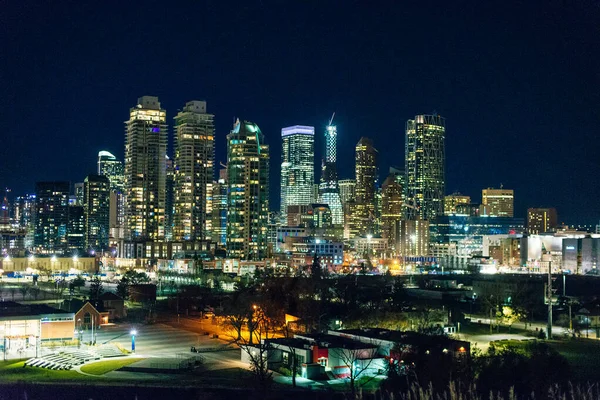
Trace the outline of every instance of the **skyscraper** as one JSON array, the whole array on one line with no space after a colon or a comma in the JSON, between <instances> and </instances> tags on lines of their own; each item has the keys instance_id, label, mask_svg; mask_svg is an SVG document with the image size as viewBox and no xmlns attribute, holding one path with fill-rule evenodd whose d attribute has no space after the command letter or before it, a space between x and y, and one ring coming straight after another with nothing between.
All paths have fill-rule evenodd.
<instances>
[{"instance_id":1,"label":"skyscraper","mask_svg":"<svg viewBox=\"0 0 600 400\"><path fill-rule=\"evenodd\" d=\"M482 190L482 205L483 211L481 214L485 216L504 217L514 217L514 191L511 189L504 189L501 187L500 189L488 188Z\"/></svg>"},{"instance_id":2,"label":"skyscraper","mask_svg":"<svg viewBox=\"0 0 600 400\"><path fill-rule=\"evenodd\" d=\"M405 159L405 170L407 182L407 203L412 207L407 207L407 217L412 220L419 216L423 219L433 220L437 215L443 215L443 205L445 189L445 119L438 115L418 115L412 120L408 120L406 124Z\"/></svg>"},{"instance_id":3,"label":"skyscraper","mask_svg":"<svg viewBox=\"0 0 600 400\"><path fill-rule=\"evenodd\" d=\"M214 140L214 115L207 113L206 101L189 101L175 117L175 159L174 220L173 239L178 240L199 240L206 239L210 234L207 230L207 221L210 217L207 213L207 203L212 194L208 192L214 178L214 157L215 153Z\"/></svg>"},{"instance_id":4,"label":"skyscraper","mask_svg":"<svg viewBox=\"0 0 600 400\"><path fill-rule=\"evenodd\" d=\"M222 246L226 246L227 222L227 171L223 168L220 172L220 176L218 181L212 183L212 195L211 199L212 203L211 211L212 215L211 228L212 229L211 236L211 240Z\"/></svg>"},{"instance_id":5,"label":"skyscraper","mask_svg":"<svg viewBox=\"0 0 600 400\"><path fill-rule=\"evenodd\" d=\"M227 137L228 150L227 165L228 204L227 221L227 256L233 258L255 260L263 259L267 252L267 235L269 207L269 146L264 143L264 136L256 124L246 121L240 123L239 118L235 123L231 132Z\"/></svg>"},{"instance_id":6,"label":"skyscraper","mask_svg":"<svg viewBox=\"0 0 600 400\"><path fill-rule=\"evenodd\" d=\"M314 183L314 127L297 125L281 129L282 145L281 182L281 195L280 212L282 220L287 221L287 206L292 205L307 205L313 202L312 188Z\"/></svg>"},{"instance_id":7,"label":"skyscraper","mask_svg":"<svg viewBox=\"0 0 600 400\"><path fill-rule=\"evenodd\" d=\"M325 141L326 145L325 158L322 163L322 173L321 182L319 188L319 203L328 204L332 214L332 221L334 225L344 225L344 215L340 195L338 183L338 178L336 166L337 154L337 127L332 125L333 117L325 130Z\"/></svg>"},{"instance_id":8,"label":"skyscraper","mask_svg":"<svg viewBox=\"0 0 600 400\"><path fill-rule=\"evenodd\" d=\"M149 96L144 96L138 99L138 104L130 110L130 118L125 123L126 132L125 151L125 182L126 204L126 222L127 236L134 240L143 239L157 240L164 239L165 234L166 180L167 127L165 110L161 108L157 97Z\"/></svg>"},{"instance_id":9,"label":"skyscraper","mask_svg":"<svg viewBox=\"0 0 600 400\"><path fill-rule=\"evenodd\" d=\"M458 213L457 206L460 210L461 206L470 204L471 200L470 196L462 195L461 193L455 192L454 194L448 195L444 197L444 215L453 215Z\"/></svg>"},{"instance_id":10,"label":"skyscraper","mask_svg":"<svg viewBox=\"0 0 600 400\"><path fill-rule=\"evenodd\" d=\"M341 201L343 205L349 201L354 199L355 197L356 183L356 179L345 179L338 181L339 188Z\"/></svg>"},{"instance_id":11,"label":"skyscraper","mask_svg":"<svg viewBox=\"0 0 600 400\"><path fill-rule=\"evenodd\" d=\"M98 154L98 175L103 175L108 177L110 184L110 196L109 219L109 225L112 232L112 236L118 238L123 238L123 230L125 222L124 170L122 162L118 160L113 154L107 151L100 151Z\"/></svg>"},{"instance_id":12,"label":"skyscraper","mask_svg":"<svg viewBox=\"0 0 600 400\"><path fill-rule=\"evenodd\" d=\"M35 222L34 246L45 252L58 252L65 251L67 246L67 228L69 219L68 202L70 190L70 186L69 182L37 182L35 190L36 201L34 218Z\"/></svg>"},{"instance_id":13,"label":"skyscraper","mask_svg":"<svg viewBox=\"0 0 600 400\"><path fill-rule=\"evenodd\" d=\"M84 198L83 202L85 218L85 246L87 250L106 250L109 245L109 223L110 201L111 190L110 189L110 181L108 177L104 175L89 175L85 178L84 185Z\"/></svg>"},{"instance_id":14,"label":"skyscraper","mask_svg":"<svg viewBox=\"0 0 600 400\"><path fill-rule=\"evenodd\" d=\"M355 165L356 187L355 191L356 205L356 215L353 217L357 219L359 229L358 231L360 236L374 233L376 217L375 212L377 172L377 151L374 147L372 141L368 138L362 137L356 145L355 154Z\"/></svg>"},{"instance_id":15,"label":"skyscraper","mask_svg":"<svg viewBox=\"0 0 600 400\"><path fill-rule=\"evenodd\" d=\"M382 202L381 225L381 236L388 241L388 248L398 250L399 234L399 225L404 216L404 203L403 188L395 173L391 172L386 178L382 185Z\"/></svg>"},{"instance_id":16,"label":"skyscraper","mask_svg":"<svg viewBox=\"0 0 600 400\"><path fill-rule=\"evenodd\" d=\"M529 208L527 212L527 233L531 235L532 234L540 234L552 231L556 229L558 222L557 212L555 208Z\"/></svg>"}]
</instances>

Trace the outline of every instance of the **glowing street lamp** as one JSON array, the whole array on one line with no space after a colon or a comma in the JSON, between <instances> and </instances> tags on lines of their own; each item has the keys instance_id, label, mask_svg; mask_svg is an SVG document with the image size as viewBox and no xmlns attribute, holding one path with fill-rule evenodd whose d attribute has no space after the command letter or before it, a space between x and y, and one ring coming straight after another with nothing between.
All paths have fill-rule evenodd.
<instances>
[{"instance_id":1,"label":"glowing street lamp","mask_svg":"<svg viewBox=\"0 0 600 400\"><path fill-rule=\"evenodd\" d=\"M137 333L138 332L134 329L133 328L130 332L131 336L131 350L134 354L135 352L135 336Z\"/></svg>"}]
</instances>

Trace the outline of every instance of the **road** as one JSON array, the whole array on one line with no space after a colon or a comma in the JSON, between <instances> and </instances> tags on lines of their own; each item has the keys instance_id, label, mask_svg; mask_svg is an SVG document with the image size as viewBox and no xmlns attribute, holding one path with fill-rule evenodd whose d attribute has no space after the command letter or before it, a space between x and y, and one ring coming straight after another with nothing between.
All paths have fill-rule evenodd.
<instances>
[{"instance_id":1,"label":"road","mask_svg":"<svg viewBox=\"0 0 600 400\"><path fill-rule=\"evenodd\" d=\"M517 322L511 326L517 329L530 330L534 330L537 328L543 330L545 333L547 325L545 323L537 322L529 323L521 322ZM477 322L488 325L490 324L490 318L486 317L473 315L469 315L465 314L465 318L470 318L472 322L476 323ZM564 327L553 325L552 328L552 333L559 335L564 335L568 334L568 329ZM493 320L494 325L497 323Z\"/></svg>"}]
</instances>

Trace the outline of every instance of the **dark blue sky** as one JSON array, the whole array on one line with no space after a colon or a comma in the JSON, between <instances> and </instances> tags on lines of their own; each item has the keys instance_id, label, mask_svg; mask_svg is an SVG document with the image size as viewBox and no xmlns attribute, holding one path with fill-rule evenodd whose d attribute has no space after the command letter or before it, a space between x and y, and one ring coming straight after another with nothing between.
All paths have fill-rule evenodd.
<instances>
[{"instance_id":1,"label":"dark blue sky","mask_svg":"<svg viewBox=\"0 0 600 400\"><path fill-rule=\"evenodd\" d=\"M191 99L207 99L209 111L216 115L218 161L225 161L225 137L235 116L258 123L271 146L272 208L277 208L279 194L280 128L295 124L314 125L318 133L317 158L322 157L322 129L334 110L339 134L338 159L341 178L353 177L354 147L361 136L370 136L379 150L381 178L390 165L404 165L404 122L416 114L436 111L447 118L447 192L458 190L480 201L481 188L500 185L515 189L517 215L524 216L527 206L556 205L560 220L570 223L591 223L600 219L599 129L600 123L600 9L591 1L443 1L426 3L398 1L296 1L82 2L78 1L36 2L0 0L0 127L0 185L12 188L15 195L33 190L35 180L81 180L94 169L97 152L105 148L122 158L124 143L123 123L139 95L158 95L171 123L178 109Z\"/></svg>"}]
</instances>

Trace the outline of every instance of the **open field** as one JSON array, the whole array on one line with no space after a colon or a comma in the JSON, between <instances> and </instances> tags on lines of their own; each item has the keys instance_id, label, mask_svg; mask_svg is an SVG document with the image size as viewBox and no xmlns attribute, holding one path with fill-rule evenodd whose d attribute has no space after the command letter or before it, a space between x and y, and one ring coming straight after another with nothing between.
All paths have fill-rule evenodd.
<instances>
[{"instance_id":1,"label":"open field","mask_svg":"<svg viewBox=\"0 0 600 400\"><path fill-rule=\"evenodd\" d=\"M81 371L88 374L97 375L102 375L109 372L116 370L139 361L143 360L143 358L127 358L123 359L111 360L106 360L87 364L81 367Z\"/></svg>"},{"instance_id":2,"label":"open field","mask_svg":"<svg viewBox=\"0 0 600 400\"><path fill-rule=\"evenodd\" d=\"M62 371L56 371L47 369L31 367L24 367L24 361L4 361L0 363L0 382L17 382L21 381L42 382L71 381L92 381L96 378L83 375L73 370Z\"/></svg>"}]
</instances>

